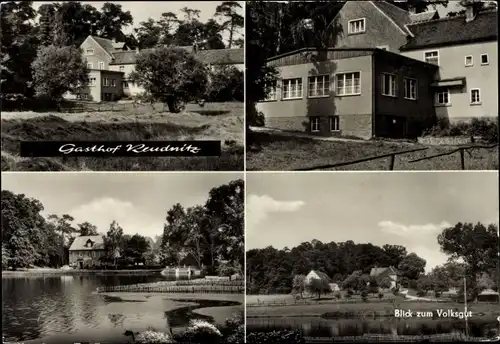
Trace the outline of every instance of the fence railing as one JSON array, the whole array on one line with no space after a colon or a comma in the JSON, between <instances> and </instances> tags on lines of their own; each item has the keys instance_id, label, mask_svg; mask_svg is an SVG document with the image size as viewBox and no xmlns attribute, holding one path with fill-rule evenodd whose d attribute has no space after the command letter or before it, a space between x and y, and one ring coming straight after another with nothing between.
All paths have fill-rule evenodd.
<instances>
[{"instance_id":1,"label":"fence railing","mask_svg":"<svg viewBox=\"0 0 500 344\"><path fill-rule=\"evenodd\" d=\"M469 146L465 147L460 147L454 150L447 152L421 158L415 159L408 162L410 163L414 163L419 161L428 160L435 158L454 154L458 152L460 157L460 164L461 170L465 170L466 169L465 164L465 152L467 152L471 157L471 155L470 151L476 149L492 149L498 146L498 144L488 146L480 145Z\"/></svg>"},{"instance_id":2,"label":"fence railing","mask_svg":"<svg viewBox=\"0 0 500 344\"><path fill-rule=\"evenodd\" d=\"M106 286L97 288L97 293L116 292L128 292L151 293L180 293L213 294L223 294L244 293L244 287L242 286L171 286L149 286L127 285L122 285L120 286Z\"/></svg>"},{"instance_id":3,"label":"fence railing","mask_svg":"<svg viewBox=\"0 0 500 344\"><path fill-rule=\"evenodd\" d=\"M353 160L331 164L311 167L294 169L294 171L308 171L326 169L346 166L369 161L387 158L390 157L388 166L388 170L394 170L396 156L426 150L430 148L428 147L427 147L389 153ZM476 149L491 149L497 147L499 144L489 145L490 146L480 145L476 145L464 147L460 147L451 151L447 152L415 159L408 161L410 163L414 163L419 161L428 160L435 158L459 153L460 159L460 166L462 170L466 170L465 157L465 151L471 156L470 151Z\"/></svg>"}]
</instances>

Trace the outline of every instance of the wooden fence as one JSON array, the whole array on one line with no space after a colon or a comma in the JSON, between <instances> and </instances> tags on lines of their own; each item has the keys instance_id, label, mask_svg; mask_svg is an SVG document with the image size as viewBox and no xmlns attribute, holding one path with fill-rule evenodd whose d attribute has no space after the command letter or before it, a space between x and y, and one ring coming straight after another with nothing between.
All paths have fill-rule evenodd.
<instances>
[{"instance_id":1,"label":"wooden fence","mask_svg":"<svg viewBox=\"0 0 500 344\"><path fill-rule=\"evenodd\" d=\"M400 155L420 151L426 150L430 147L424 147L410 150L388 153L380 155L338 163L304 168L295 169L295 171L308 171L326 169L339 167L351 165L359 163L364 162L386 158L390 157L388 166L388 170L394 170L395 160L397 155ZM477 149L490 149L494 148L498 146L498 144L488 146L474 145L470 146L460 147L451 151L430 156L420 158L409 161L409 163L414 163L419 161L428 160L435 158L454 154L459 152L460 162L460 167L462 170L466 170L465 157L465 152L471 155L470 151Z\"/></svg>"},{"instance_id":2,"label":"wooden fence","mask_svg":"<svg viewBox=\"0 0 500 344\"><path fill-rule=\"evenodd\" d=\"M244 286L204 286L200 285L194 286L149 286L127 285L122 285L120 286L106 286L97 288L97 293L116 292L128 292L151 293L179 293L212 294L225 294L244 293Z\"/></svg>"}]
</instances>

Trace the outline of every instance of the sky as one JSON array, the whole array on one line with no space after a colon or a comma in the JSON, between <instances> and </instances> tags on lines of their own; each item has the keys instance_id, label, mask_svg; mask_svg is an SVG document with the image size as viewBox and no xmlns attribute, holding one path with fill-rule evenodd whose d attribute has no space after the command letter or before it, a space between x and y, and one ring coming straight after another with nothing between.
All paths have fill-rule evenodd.
<instances>
[{"instance_id":1,"label":"sky","mask_svg":"<svg viewBox=\"0 0 500 344\"><path fill-rule=\"evenodd\" d=\"M97 226L100 233L106 233L112 221L116 220L123 229L125 234L133 235L137 233L141 235L153 238L162 234L167 212L174 204L179 203L185 207L204 204L208 198L209 191L213 188L237 179L244 178L242 173L133 173L87 173L83 172L71 173L47 173L18 172L14 173L2 173L2 190L8 190L18 194L22 193L28 196L39 200L45 208L43 215L54 214L69 214L75 218L74 225L87 221Z\"/></svg>"},{"instance_id":2,"label":"sky","mask_svg":"<svg viewBox=\"0 0 500 344\"><path fill-rule=\"evenodd\" d=\"M209 19L213 18L216 8L223 1L111 1L114 3L121 5L124 11L130 11L134 19L133 27L125 27L123 31L127 34L132 32L133 28L137 28L141 22L146 22L150 18L155 20L159 20L163 12L174 12L179 18L183 18L183 14L180 10L185 7L201 11L199 19L201 22L205 22ZM89 4L100 10L102 6L106 1L81 1L82 4ZM61 1L34 1L33 6L36 10L43 4L58 2ZM245 1L238 1L242 7L239 11L241 16L245 15L244 11ZM223 36L224 40L228 39L228 33L224 31Z\"/></svg>"},{"instance_id":3,"label":"sky","mask_svg":"<svg viewBox=\"0 0 500 344\"><path fill-rule=\"evenodd\" d=\"M389 244L406 246L408 252L415 252L427 261L426 271L447 261L447 256L440 252L436 237L445 227L461 222L498 223L499 213L498 172L468 172L372 173L247 173L246 222L246 250L271 246L278 249L295 247L301 243L315 239L325 242L343 242L351 240L357 243L371 243L378 246Z\"/></svg>"}]
</instances>

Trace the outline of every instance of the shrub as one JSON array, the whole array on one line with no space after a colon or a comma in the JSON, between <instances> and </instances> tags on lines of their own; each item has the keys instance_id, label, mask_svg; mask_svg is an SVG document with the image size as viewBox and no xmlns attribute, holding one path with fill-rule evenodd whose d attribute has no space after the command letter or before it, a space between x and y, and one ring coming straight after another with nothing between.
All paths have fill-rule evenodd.
<instances>
[{"instance_id":1,"label":"shrub","mask_svg":"<svg viewBox=\"0 0 500 344\"><path fill-rule=\"evenodd\" d=\"M379 299L381 300L384 296L384 295L381 291L378 295Z\"/></svg>"},{"instance_id":2,"label":"shrub","mask_svg":"<svg viewBox=\"0 0 500 344\"><path fill-rule=\"evenodd\" d=\"M427 291L423 290L419 290L417 293L418 298L419 297L423 297L427 295Z\"/></svg>"},{"instance_id":3,"label":"shrub","mask_svg":"<svg viewBox=\"0 0 500 344\"><path fill-rule=\"evenodd\" d=\"M253 332L247 333L246 340L246 344L304 344L306 343L305 339L300 331L296 330L279 330L281 331L263 332Z\"/></svg>"},{"instance_id":4,"label":"shrub","mask_svg":"<svg viewBox=\"0 0 500 344\"><path fill-rule=\"evenodd\" d=\"M183 336L185 341L197 343L202 343L206 344L219 343L222 338L222 335L218 328L206 321L200 320L192 320L189 327L188 327Z\"/></svg>"},{"instance_id":5,"label":"shrub","mask_svg":"<svg viewBox=\"0 0 500 344\"><path fill-rule=\"evenodd\" d=\"M471 135L480 137L484 140L490 143L498 143L498 123L492 120L482 119L473 118L470 127L470 131Z\"/></svg>"},{"instance_id":6,"label":"shrub","mask_svg":"<svg viewBox=\"0 0 500 344\"><path fill-rule=\"evenodd\" d=\"M170 335L161 332L151 331L153 330L149 330L139 334L135 339L136 344L137 343L144 344L161 344L174 343L174 342Z\"/></svg>"},{"instance_id":7,"label":"shrub","mask_svg":"<svg viewBox=\"0 0 500 344\"><path fill-rule=\"evenodd\" d=\"M207 92L207 100L211 102L238 101L243 101L244 97L243 91L244 85L244 73L233 66L217 66L210 74L211 78Z\"/></svg>"}]
</instances>

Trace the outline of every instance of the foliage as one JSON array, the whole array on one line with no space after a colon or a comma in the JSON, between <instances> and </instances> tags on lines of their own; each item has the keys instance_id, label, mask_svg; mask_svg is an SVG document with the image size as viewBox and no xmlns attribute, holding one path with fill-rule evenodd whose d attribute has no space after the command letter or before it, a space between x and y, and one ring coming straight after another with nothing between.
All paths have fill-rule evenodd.
<instances>
[{"instance_id":1,"label":"foliage","mask_svg":"<svg viewBox=\"0 0 500 344\"><path fill-rule=\"evenodd\" d=\"M398 264L398 269L402 276L407 278L413 280L417 279L420 274L424 272L426 261L414 253L410 253Z\"/></svg>"},{"instance_id":2,"label":"foliage","mask_svg":"<svg viewBox=\"0 0 500 344\"><path fill-rule=\"evenodd\" d=\"M210 102L244 101L244 73L233 66L215 66L213 71L210 74L210 82L207 91L206 100Z\"/></svg>"},{"instance_id":3,"label":"foliage","mask_svg":"<svg viewBox=\"0 0 500 344\"><path fill-rule=\"evenodd\" d=\"M202 320L192 320L189 326L184 334L184 339L189 342L198 343L205 343L209 344L214 343L218 343L222 340L222 335L220 331L217 327L210 323Z\"/></svg>"},{"instance_id":4,"label":"foliage","mask_svg":"<svg viewBox=\"0 0 500 344\"><path fill-rule=\"evenodd\" d=\"M240 9L243 7L236 1L225 1L220 5L218 5L216 9L215 16L222 18L221 28L229 32L229 37L228 48L231 48L234 41L234 35L237 30L244 28L244 17L238 13L238 9Z\"/></svg>"},{"instance_id":5,"label":"foliage","mask_svg":"<svg viewBox=\"0 0 500 344\"><path fill-rule=\"evenodd\" d=\"M438 5L447 6L450 0L408 0L403 2L394 0L389 0L389 2L398 7L407 11L413 10L415 13L419 13L424 12L428 10L429 6L435 7Z\"/></svg>"},{"instance_id":6,"label":"foliage","mask_svg":"<svg viewBox=\"0 0 500 344\"><path fill-rule=\"evenodd\" d=\"M97 227L94 225L88 222L84 222L77 225L78 227L79 234L82 236L91 236L98 235Z\"/></svg>"},{"instance_id":7,"label":"foliage","mask_svg":"<svg viewBox=\"0 0 500 344\"><path fill-rule=\"evenodd\" d=\"M208 72L206 66L195 57L195 55L182 48L159 47L152 50L144 51L138 54L137 58L135 71L129 77L140 85L144 87L145 91L156 101L160 101L168 106L170 112L177 113L181 111L186 102L196 100L203 97L208 86Z\"/></svg>"},{"instance_id":8,"label":"foliage","mask_svg":"<svg viewBox=\"0 0 500 344\"><path fill-rule=\"evenodd\" d=\"M441 119L432 127L424 131L423 135L426 136L438 137L457 136L468 136L479 137L483 140L489 143L498 143L498 123L494 120L479 118L472 118L470 123L465 122L451 123L445 119Z\"/></svg>"},{"instance_id":9,"label":"foliage","mask_svg":"<svg viewBox=\"0 0 500 344\"><path fill-rule=\"evenodd\" d=\"M141 344L161 344L174 343L173 339L167 334L160 332L158 332L149 330L139 333L135 339L135 342Z\"/></svg>"},{"instance_id":10,"label":"foliage","mask_svg":"<svg viewBox=\"0 0 500 344\"><path fill-rule=\"evenodd\" d=\"M378 296L381 301L384 296L384 293L380 292L379 291Z\"/></svg>"},{"instance_id":11,"label":"foliage","mask_svg":"<svg viewBox=\"0 0 500 344\"><path fill-rule=\"evenodd\" d=\"M300 294L301 299L306 288L306 276L302 274L300 275L295 275L293 279L292 291L295 293Z\"/></svg>"},{"instance_id":12,"label":"foliage","mask_svg":"<svg viewBox=\"0 0 500 344\"><path fill-rule=\"evenodd\" d=\"M313 294L317 294L319 300L322 294L327 294L331 292L331 288L327 280L318 278L313 278L309 280L310 281L306 284L306 288L309 293Z\"/></svg>"},{"instance_id":13,"label":"foliage","mask_svg":"<svg viewBox=\"0 0 500 344\"><path fill-rule=\"evenodd\" d=\"M33 73L33 80L35 92L38 97L50 99L61 100L63 95L67 92L76 93L82 87L88 83L88 71L85 62L79 49L70 46L58 47L51 45L46 47L41 47L37 53L37 57L31 66Z\"/></svg>"},{"instance_id":14,"label":"foliage","mask_svg":"<svg viewBox=\"0 0 500 344\"><path fill-rule=\"evenodd\" d=\"M306 342L304 337L302 333L298 330L280 330L282 331L262 332L247 332L246 340L246 344L305 344Z\"/></svg>"}]
</instances>

